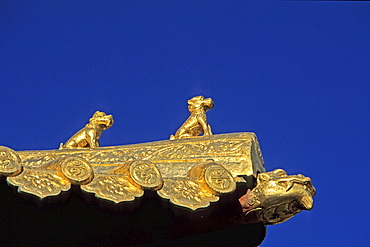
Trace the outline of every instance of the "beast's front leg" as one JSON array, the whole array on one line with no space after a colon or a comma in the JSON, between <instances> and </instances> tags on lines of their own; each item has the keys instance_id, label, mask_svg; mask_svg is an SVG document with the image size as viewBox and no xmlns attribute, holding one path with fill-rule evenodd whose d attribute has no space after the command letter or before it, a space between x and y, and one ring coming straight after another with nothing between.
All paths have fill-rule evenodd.
<instances>
[{"instance_id":1,"label":"beast's front leg","mask_svg":"<svg viewBox=\"0 0 370 247\"><path fill-rule=\"evenodd\" d=\"M208 129L208 135L213 135L212 130L210 125L209 124L207 125Z\"/></svg>"},{"instance_id":2,"label":"beast's front leg","mask_svg":"<svg viewBox=\"0 0 370 247\"><path fill-rule=\"evenodd\" d=\"M204 135L212 135L212 132L210 126L207 122L206 118L198 118L198 123L202 126Z\"/></svg>"},{"instance_id":3,"label":"beast's front leg","mask_svg":"<svg viewBox=\"0 0 370 247\"><path fill-rule=\"evenodd\" d=\"M89 131L88 135L86 137L86 142L88 143L87 147L91 148L95 148L100 146L100 144L96 137L96 135L94 131Z\"/></svg>"}]
</instances>

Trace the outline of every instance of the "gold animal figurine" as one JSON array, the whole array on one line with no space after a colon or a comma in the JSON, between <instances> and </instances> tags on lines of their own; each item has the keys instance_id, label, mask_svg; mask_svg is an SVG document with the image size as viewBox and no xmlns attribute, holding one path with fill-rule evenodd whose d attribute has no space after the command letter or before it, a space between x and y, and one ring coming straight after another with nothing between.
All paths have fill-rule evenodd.
<instances>
[{"instance_id":1,"label":"gold animal figurine","mask_svg":"<svg viewBox=\"0 0 370 247\"><path fill-rule=\"evenodd\" d=\"M96 111L90 119L88 124L84 128L80 130L71 137L65 144L61 143L59 149L64 149L85 148L91 148L100 147L99 139L103 131L109 128L113 125L114 121L112 115L106 115L104 112Z\"/></svg>"},{"instance_id":2,"label":"gold animal figurine","mask_svg":"<svg viewBox=\"0 0 370 247\"><path fill-rule=\"evenodd\" d=\"M190 114L189 118L185 121L181 127L176 131L175 135L171 135L169 139L176 139L187 138L202 135L200 134L208 135L212 135L211 127L208 123L207 119L206 112L214 107L214 103L211 98L205 98L202 96L196 96L188 100L188 107Z\"/></svg>"}]
</instances>

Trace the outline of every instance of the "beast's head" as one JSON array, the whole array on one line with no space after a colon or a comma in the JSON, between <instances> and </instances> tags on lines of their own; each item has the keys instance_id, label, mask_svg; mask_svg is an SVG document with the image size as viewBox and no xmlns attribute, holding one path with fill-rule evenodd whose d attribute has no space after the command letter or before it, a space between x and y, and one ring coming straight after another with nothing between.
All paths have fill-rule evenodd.
<instances>
[{"instance_id":1,"label":"beast's head","mask_svg":"<svg viewBox=\"0 0 370 247\"><path fill-rule=\"evenodd\" d=\"M98 124L103 130L105 130L109 128L113 125L114 121L112 115L107 115L103 112L97 111L93 114L92 118L89 119L89 124L87 124L87 127L90 127L94 125L94 124Z\"/></svg>"},{"instance_id":2,"label":"beast's head","mask_svg":"<svg viewBox=\"0 0 370 247\"><path fill-rule=\"evenodd\" d=\"M303 210L311 210L313 206L313 201L312 197L316 194L316 190L312 185L311 179L300 174L298 175L288 175L283 169L277 169L273 171L259 174L257 178L257 185L251 192L247 201L248 205L256 214L260 221L265 224L276 224L284 222Z\"/></svg>"},{"instance_id":3,"label":"beast's head","mask_svg":"<svg viewBox=\"0 0 370 247\"><path fill-rule=\"evenodd\" d=\"M204 110L204 112L205 112L213 108L214 107L214 103L211 98L205 98L202 96L196 96L188 100L188 108L191 113L196 113L200 110Z\"/></svg>"}]
</instances>

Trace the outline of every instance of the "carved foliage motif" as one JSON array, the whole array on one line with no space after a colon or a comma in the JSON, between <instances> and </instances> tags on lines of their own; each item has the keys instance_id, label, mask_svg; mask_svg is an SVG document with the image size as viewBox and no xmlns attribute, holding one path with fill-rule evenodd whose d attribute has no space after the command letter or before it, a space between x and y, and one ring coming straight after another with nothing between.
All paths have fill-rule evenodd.
<instances>
[{"instance_id":1,"label":"carved foliage motif","mask_svg":"<svg viewBox=\"0 0 370 247\"><path fill-rule=\"evenodd\" d=\"M71 185L69 181L63 178L63 176L59 176L52 171L44 170L25 169L20 175L13 177L8 177L7 180L9 183L15 186L19 186L18 190L24 192L36 195L41 198L44 198L48 196L54 196L60 194L62 191L66 191L70 189Z\"/></svg>"},{"instance_id":2,"label":"carved foliage motif","mask_svg":"<svg viewBox=\"0 0 370 247\"><path fill-rule=\"evenodd\" d=\"M87 192L95 193L96 197L106 199L117 203L125 201L131 201L135 199L135 197L141 197L144 193L144 189L159 189L163 182L161 174L155 165L148 161L137 160L120 166L107 174L98 174L90 184L80 186L82 189Z\"/></svg>"},{"instance_id":3,"label":"carved foliage motif","mask_svg":"<svg viewBox=\"0 0 370 247\"><path fill-rule=\"evenodd\" d=\"M36 151L24 151L16 152L7 148L0 148L0 174L6 175L10 184L18 186L20 191L36 195L42 198L55 195L70 188L72 184L78 184L86 192L95 193L96 197L116 202L131 201L143 195L146 189L157 190L159 195L164 198L169 199L172 203L193 209L207 207L210 203L218 200L220 194L233 192L236 187L235 176L238 172L231 174L230 169L223 166L233 164L233 167L241 167L250 155L252 143L256 141L254 133L235 133L197 138L161 141L150 143L111 147ZM1 167L17 167L17 173L4 172ZM206 162L206 167L202 162L212 158L218 163ZM196 166L200 170L190 175L190 170Z\"/></svg>"},{"instance_id":4,"label":"carved foliage motif","mask_svg":"<svg viewBox=\"0 0 370 247\"><path fill-rule=\"evenodd\" d=\"M208 140L196 142L185 141L177 142L179 140L167 141L162 145L148 146L140 144L132 148L121 146L114 149L103 148L95 149L93 153L89 150L58 150L58 152L36 151L32 151L20 152L20 156L23 162L29 166L36 167L62 156L71 155L82 157L88 160L92 163L100 164L101 163L121 163L127 161L130 157L141 160L160 160L183 159L188 159L192 157L207 156L217 157L220 156L234 156L239 157L248 154L247 143L243 138L230 140L226 139L216 140Z\"/></svg>"},{"instance_id":5,"label":"carved foliage motif","mask_svg":"<svg viewBox=\"0 0 370 247\"><path fill-rule=\"evenodd\" d=\"M145 192L131 183L129 178L124 176L114 175L106 176L108 175L98 175L92 182L86 185L82 185L81 187L84 191L88 192L95 193L96 197L109 200L117 203L125 201L133 201L137 197L141 197Z\"/></svg>"},{"instance_id":6,"label":"carved foliage motif","mask_svg":"<svg viewBox=\"0 0 370 247\"><path fill-rule=\"evenodd\" d=\"M190 208L194 210L201 208L208 207L211 201L212 202L218 201L220 194L232 192L236 189L236 182L229 172L222 166L216 163L212 160L209 160L204 163L193 167L186 178L172 179L166 179L163 188L157 193L162 197L170 200L172 203Z\"/></svg>"},{"instance_id":7,"label":"carved foliage motif","mask_svg":"<svg viewBox=\"0 0 370 247\"><path fill-rule=\"evenodd\" d=\"M233 155L237 154L241 155L246 152L245 146L245 142L240 141L236 140L232 142L226 140L224 141L212 141L196 143L190 143L188 144L184 143L180 144L172 143L173 145L161 147L156 150L151 150L151 153L147 152L145 158L177 159L181 159L188 158L194 156L220 156Z\"/></svg>"},{"instance_id":8,"label":"carved foliage motif","mask_svg":"<svg viewBox=\"0 0 370 247\"><path fill-rule=\"evenodd\" d=\"M200 183L195 180L183 179L176 180L172 179L166 179L163 188L157 193L162 197L170 200L174 204L186 207L195 210L199 208L204 208L209 206L210 202L215 202L219 200L219 197L211 193L207 190L202 187Z\"/></svg>"},{"instance_id":9,"label":"carved foliage motif","mask_svg":"<svg viewBox=\"0 0 370 247\"><path fill-rule=\"evenodd\" d=\"M41 198L57 195L64 191L69 190L72 182L77 184L88 181L93 175L92 169L87 161L83 158L71 156L50 162L39 168L30 168L26 167L20 175L8 177L7 181L14 186L18 186L20 191L36 195Z\"/></svg>"},{"instance_id":10,"label":"carved foliage motif","mask_svg":"<svg viewBox=\"0 0 370 247\"><path fill-rule=\"evenodd\" d=\"M57 195L70 189L72 184L80 185L82 190L92 193L97 197L118 203L132 200L143 195L146 189L156 190L161 197L169 200L174 204L195 210L209 206L211 202L217 202L221 194L234 192L236 188L236 182L246 182L242 177L253 176L258 179L255 187L239 199L245 213L253 212L263 224L276 224L286 220L303 210L312 209L315 190L310 179L302 175L288 176L285 171L280 169L266 173L257 137L252 133L237 133L213 135L205 113L215 105L211 98L206 99L201 95L188 100L190 116L170 140L149 143L100 148L99 139L103 131L114 125L113 117L102 112L95 112L89 123L69 139L59 150L29 151L16 152L6 147L0 147L0 175L8 176L7 181L20 191L35 195L41 198Z\"/></svg>"}]
</instances>

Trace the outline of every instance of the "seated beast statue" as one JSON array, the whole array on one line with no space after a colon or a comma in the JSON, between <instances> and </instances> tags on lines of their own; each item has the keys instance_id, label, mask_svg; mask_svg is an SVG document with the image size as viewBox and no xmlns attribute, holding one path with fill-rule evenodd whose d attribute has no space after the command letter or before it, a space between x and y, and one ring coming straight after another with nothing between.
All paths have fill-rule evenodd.
<instances>
[{"instance_id":1,"label":"seated beast statue","mask_svg":"<svg viewBox=\"0 0 370 247\"><path fill-rule=\"evenodd\" d=\"M202 96L196 96L188 100L188 109L190 113L189 117L177 131L175 135L171 135L170 139L176 139L187 138L202 135L200 134L208 135L212 135L211 127L208 123L207 119L206 112L214 107L214 103L211 98L205 98Z\"/></svg>"},{"instance_id":2,"label":"seated beast statue","mask_svg":"<svg viewBox=\"0 0 370 247\"><path fill-rule=\"evenodd\" d=\"M65 144L61 143L59 149L64 149L85 148L91 148L100 147L99 139L103 131L109 128L113 125L114 121L112 115L106 115L104 112L96 111L90 119L88 124L84 128L80 130L71 137Z\"/></svg>"}]
</instances>

